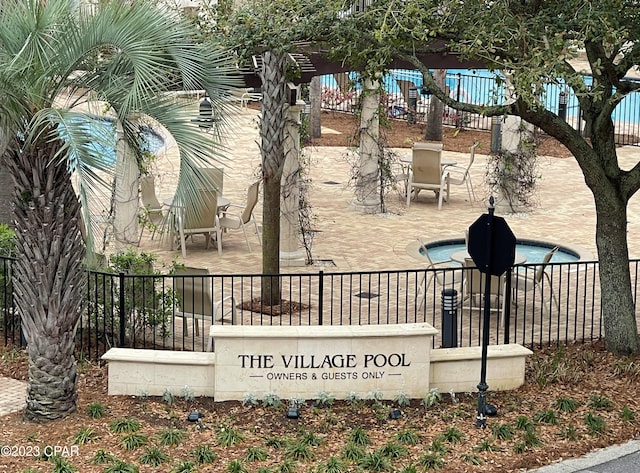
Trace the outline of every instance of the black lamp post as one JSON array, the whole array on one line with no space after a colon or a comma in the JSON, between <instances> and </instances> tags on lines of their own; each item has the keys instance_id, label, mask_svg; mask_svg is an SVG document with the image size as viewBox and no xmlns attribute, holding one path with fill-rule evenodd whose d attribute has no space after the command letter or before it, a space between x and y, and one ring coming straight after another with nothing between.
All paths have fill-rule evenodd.
<instances>
[{"instance_id":1,"label":"black lamp post","mask_svg":"<svg viewBox=\"0 0 640 473\"><path fill-rule=\"evenodd\" d=\"M485 276L485 288L484 301L480 383L478 385L478 405L476 423L476 427L486 428L486 415L494 415L498 412L495 407L486 402L486 392L488 388L486 379L489 336L491 276L500 276L514 265L516 238L503 217L494 216L494 197L490 196L488 213L480 216L469 228L469 242L468 247L470 255L478 268Z\"/></svg>"}]
</instances>

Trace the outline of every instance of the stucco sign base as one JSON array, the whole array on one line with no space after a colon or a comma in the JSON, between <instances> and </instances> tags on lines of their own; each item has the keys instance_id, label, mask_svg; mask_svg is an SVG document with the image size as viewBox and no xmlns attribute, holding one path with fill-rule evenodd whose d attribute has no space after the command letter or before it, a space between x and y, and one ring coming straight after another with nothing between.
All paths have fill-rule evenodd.
<instances>
[{"instance_id":1,"label":"stucco sign base","mask_svg":"<svg viewBox=\"0 0 640 473\"><path fill-rule=\"evenodd\" d=\"M413 398L422 398L429 390L430 353L433 337L438 331L429 324L401 324L373 326L280 326L266 327L213 325L211 331L215 348L215 401L242 400L249 393L260 399L269 394L275 394L284 399L299 398L317 398L319 393L327 392L337 399L346 399L352 392L362 398L376 392L383 399L392 399L401 393Z\"/></svg>"}]
</instances>

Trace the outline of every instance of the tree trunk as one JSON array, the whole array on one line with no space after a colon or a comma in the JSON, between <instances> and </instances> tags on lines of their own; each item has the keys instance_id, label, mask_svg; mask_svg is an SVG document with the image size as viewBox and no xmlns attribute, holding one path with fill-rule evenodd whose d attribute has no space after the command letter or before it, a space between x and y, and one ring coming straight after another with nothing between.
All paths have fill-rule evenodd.
<instances>
[{"instance_id":1,"label":"tree trunk","mask_svg":"<svg viewBox=\"0 0 640 473\"><path fill-rule=\"evenodd\" d=\"M596 242L598 250L601 297L605 341L607 350L617 355L630 355L639 351L637 328L629 267L629 258L627 240L627 202L619 197L619 193L612 191L603 196L601 189L600 195L594 193L597 213L596 236Z\"/></svg>"},{"instance_id":2,"label":"tree trunk","mask_svg":"<svg viewBox=\"0 0 640 473\"><path fill-rule=\"evenodd\" d=\"M314 76L311 81L309 90L311 107L310 114L310 132L312 138L321 138L321 83L320 76Z\"/></svg>"},{"instance_id":3,"label":"tree trunk","mask_svg":"<svg viewBox=\"0 0 640 473\"><path fill-rule=\"evenodd\" d=\"M280 193L281 178L285 161L284 144L284 132L286 125L286 56L267 52L262 55L262 68L260 72L262 83L263 98L262 103L262 115L260 125L262 165L264 197L263 208L263 259L262 272L266 275L278 275L280 271ZM262 278L261 293L262 304L269 305L275 305L280 303L281 291L279 278L266 276Z\"/></svg>"},{"instance_id":4,"label":"tree trunk","mask_svg":"<svg viewBox=\"0 0 640 473\"><path fill-rule=\"evenodd\" d=\"M442 102L434 96L432 96L430 102L425 133L425 139L432 141L442 141L443 133L442 125L444 108ZM446 73L446 69L439 69L434 71L434 78L439 88L445 91Z\"/></svg>"},{"instance_id":5,"label":"tree trunk","mask_svg":"<svg viewBox=\"0 0 640 473\"><path fill-rule=\"evenodd\" d=\"M3 136L5 136L4 132L0 129L0 223L4 223L12 227L14 226L13 212L12 208L13 204L12 199L13 199L14 187L13 179L9 171L6 161L6 156L5 152L7 143Z\"/></svg>"},{"instance_id":6,"label":"tree trunk","mask_svg":"<svg viewBox=\"0 0 640 473\"><path fill-rule=\"evenodd\" d=\"M82 269L84 250L80 229L80 205L74 191L67 165L52 158L60 149L62 143L41 141L23 152L12 150L8 164L16 184L15 209L17 258L14 273L14 287L29 357L29 381L24 418L35 421L46 421L63 417L76 410L76 362L74 356L76 328L82 311L85 282Z\"/></svg>"}]
</instances>

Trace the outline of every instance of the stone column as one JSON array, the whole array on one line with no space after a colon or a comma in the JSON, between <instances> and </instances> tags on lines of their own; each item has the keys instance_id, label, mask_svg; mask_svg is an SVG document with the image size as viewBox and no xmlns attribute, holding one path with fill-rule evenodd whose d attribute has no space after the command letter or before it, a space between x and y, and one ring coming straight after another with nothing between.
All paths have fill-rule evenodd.
<instances>
[{"instance_id":1,"label":"stone column","mask_svg":"<svg viewBox=\"0 0 640 473\"><path fill-rule=\"evenodd\" d=\"M139 240L138 211L139 207L138 178L139 173L137 164L124 138L121 124L117 121L116 163L115 182L115 201L113 231L116 243L125 245L136 244Z\"/></svg>"},{"instance_id":2,"label":"stone column","mask_svg":"<svg viewBox=\"0 0 640 473\"><path fill-rule=\"evenodd\" d=\"M364 80L361 100L362 106L360 132L359 163L358 175L356 181L355 197L351 204L356 211L363 213L379 213L381 205L379 191L379 168L378 164L379 158L379 100L378 83L370 80Z\"/></svg>"},{"instance_id":3,"label":"stone column","mask_svg":"<svg viewBox=\"0 0 640 473\"><path fill-rule=\"evenodd\" d=\"M294 105L289 107L287 114L287 119L284 143L285 160L281 182L281 207L280 230L280 265L284 267L305 266L306 262L305 251L301 248L299 236L300 232L299 218L300 174L300 133L299 129L301 122L300 114L305 105L305 101L299 101Z\"/></svg>"}]
</instances>

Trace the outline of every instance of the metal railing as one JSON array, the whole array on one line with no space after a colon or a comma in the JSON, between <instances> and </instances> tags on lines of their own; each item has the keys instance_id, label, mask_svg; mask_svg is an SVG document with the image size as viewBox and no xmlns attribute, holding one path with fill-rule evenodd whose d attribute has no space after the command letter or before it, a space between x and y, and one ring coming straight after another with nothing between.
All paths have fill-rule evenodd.
<instances>
[{"instance_id":1,"label":"metal railing","mask_svg":"<svg viewBox=\"0 0 640 473\"><path fill-rule=\"evenodd\" d=\"M389 117L425 122L432 97L422 86L422 76L417 70L393 69L382 79L385 93L381 99L382 105L388 112ZM446 74L445 86L450 96L456 100L479 105L496 105L504 102L505 92L504 83L486 75L459 72ZM355 109L360 90L356 82L358 73L326 75L321 77L322 91L322 109L351 112ZM618 145L640 145L640 92L631 92L615 109L613 117L616 134L615 139ZM557 113L577 130L585 132L582 112L577 99L571 88L556 84L550 84L545 87L545 95L542 99L548 109ZM491 130L491 119L480 115L457 111L446 106L443 115L443 124L462 128ZM416 98L415 110L410 106L410 87L414 87ZM585 76L585 82L590 85L591 77ZM625 78L634 81L638 79Z\"/></svg>"},{"instance_id":2,"label":"metal railing","mask_svg":"<svg viewBox=\"0 0 640 473\"><path fill-rule=\"evenodd\" d=\"M86 307L80 320L76 343L78 352L88 359L97 359L111 347L122 347L205 351L208 345L210 327L215 324L255 325L348 325L393 324L427 322L442 332L444 325L452 322L442 305L442 289L456 289L459 303L455 313L456 346L477 346L481 344L482 311L485 307L482 291L472 292L473 276L471 268L455 267L435 270L425 269L374 272L287 274L268 276L258 274L230 275L133 275L87 271ZM557 343L599 339L602 333L597 261L571 263L551 263L545 269L548 276L535 285L531 281L539 267L536 263L514 266L515 279L509 271L489 301L491 312L490 343L519 343L533 348ZM3 278L0 285L1 320L0 327L5 345L21 343L20 320L11 289L11 259L0 259ZM283 303L274 307L262 307L259 302L262 284L267 277L279 279ZM638 288L638 260L632 260L631 265L635 296ZM441 336L434 338L434 347L441 346Z\"/></svg>"}]
</instances>

